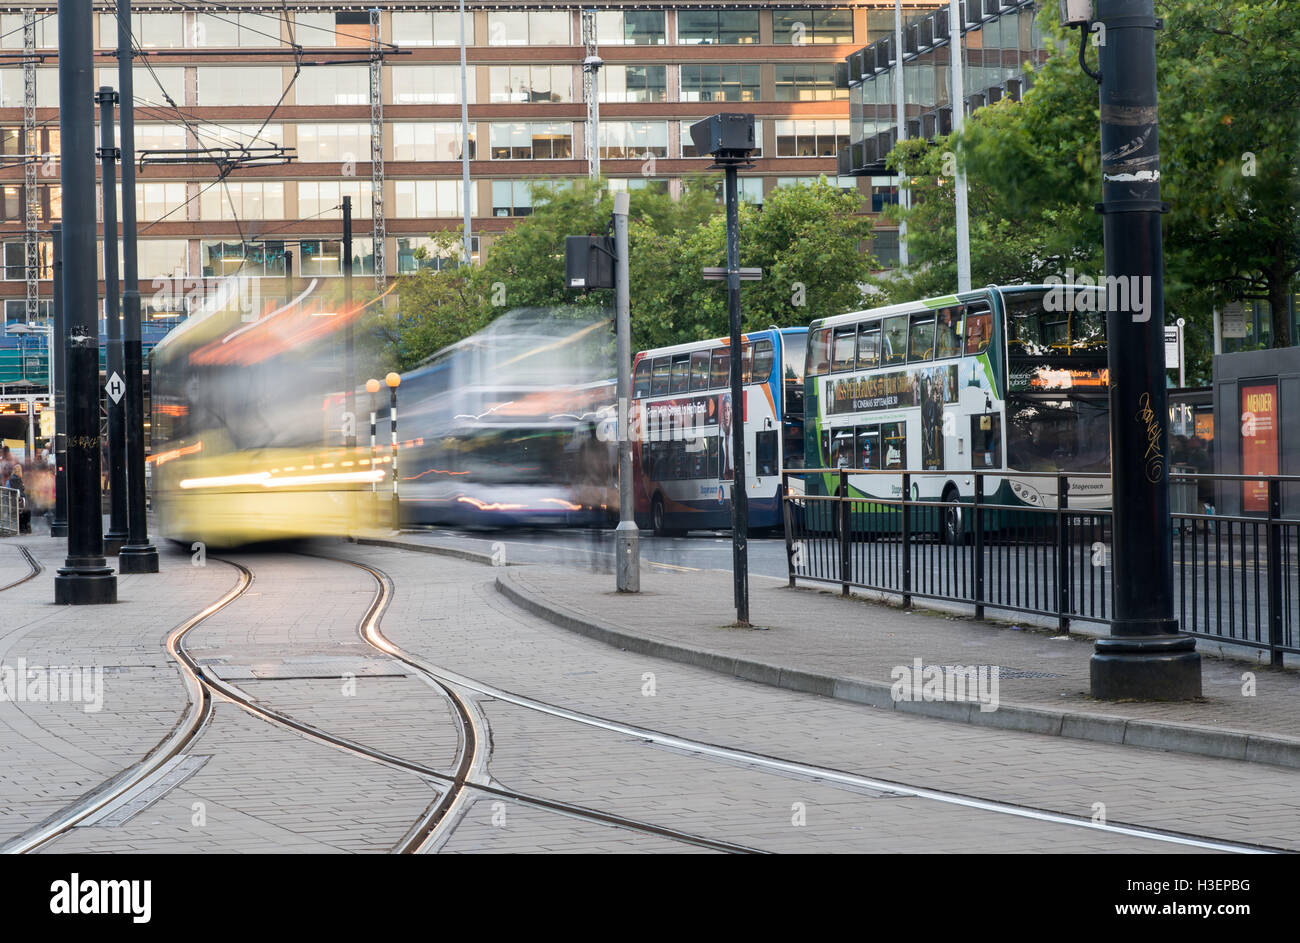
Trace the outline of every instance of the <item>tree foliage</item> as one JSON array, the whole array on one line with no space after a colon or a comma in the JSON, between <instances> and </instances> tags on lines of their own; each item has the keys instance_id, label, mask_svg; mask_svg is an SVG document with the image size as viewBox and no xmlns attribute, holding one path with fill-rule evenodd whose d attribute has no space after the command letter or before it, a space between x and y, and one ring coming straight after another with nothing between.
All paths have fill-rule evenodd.
<instances>
[{"instance_id":1,"label":"tree foliage","mask_svg":"<svg viewBox=\"0 0 1300 943\"><path fill-rule=\"evenodd\" d=\"M1300 4L1283 0L1237 0L1212 5L1185 0L1158 0L1156 6L1165 28L1156 35L1163 197L1172 207L1164 222L1167 317L1188 319L1192 372L1207 377L1212 306L1240 298L1267 298L1273 306L1273 344L1287 345L1287 298L1300 262L1300 206L1297 171L1300 122ZM1019 103L1007 99L974 112L962 133L932 142L904 141L888 157L913 183L914 206L894 216L908 220L909 270L878 283L892 301L950 292L956 283L954 200L951 155L965 169L968 181L972 284L1037 281L1070 268L1096 275L1102 271L1102 225L1092 206L1100 199L1098 86L1077 67L1077 36L1058 27L1056 5L1044 5L1039 24L1062 44L1032 76L1032 84Z\"/></svg>"},{"instance_id":2,"label":"tree foliage","mask_svg":"<svg viewBox=\"0 0 1300 943\"><path fill-rule=\"evenodd\" d=\"M451 265L402 277L397 290L401 299L397 319L376 315L372 324L384 339L390 361L405 370L437 350L476 331L504 311L521 307L555 308L560 312L615 305L612 291L570 292L564 284L564 239L566 235L605 234L614 204L608 188L579 180L569 187L534 186L534 212L495 240L482 266ZM742 203L739 212L741 265L762 267L762 281L743 283L742 310L746 329L807 323L815 318L858 308L873 260L863 249L872 229L856 192L843 193L823 179L816 184L777 188L761 208ZM634 347L646 348L724 335L728 329L726 283L703 281L702 268L726 265L725 213L717 201L718 175L688 178L680 199L648 188L629 193L629 285ZM458 235L449 232L435 235L435 253L460 259Z\"/></svg>"}]
</instances>

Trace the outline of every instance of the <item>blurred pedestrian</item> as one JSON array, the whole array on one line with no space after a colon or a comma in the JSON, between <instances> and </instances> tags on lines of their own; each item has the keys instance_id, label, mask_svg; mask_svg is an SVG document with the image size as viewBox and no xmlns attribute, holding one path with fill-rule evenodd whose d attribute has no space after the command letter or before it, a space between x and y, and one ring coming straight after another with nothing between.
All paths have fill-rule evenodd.
<instances>
[{"instance_id":1,"label":"blurred pedestrian","mask_svg":"<svg viewBox=\"0 0 1300 943\"><path fill-rule=\"evenodd\" d=\"M22 465L14 464L10 472L5 487L18 493L17 499L19 519L19 534L31 533L31 527L30 523L31 513L27 500L22 474Z\"/></svg>"}]
</instances>

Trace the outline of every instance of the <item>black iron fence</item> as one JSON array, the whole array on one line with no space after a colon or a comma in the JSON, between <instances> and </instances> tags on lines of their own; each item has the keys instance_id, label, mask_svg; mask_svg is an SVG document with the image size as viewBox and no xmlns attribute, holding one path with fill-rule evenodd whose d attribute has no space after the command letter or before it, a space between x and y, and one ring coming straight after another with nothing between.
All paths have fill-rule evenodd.
<instances>
[{"instance_id":1,"label":"black iron fence","mask_svg":"<svg viewBox=\"0 0 1300 943\"><path fill-rule=\"evenodd\" d=\"M842 594L854 587L899 595L907 606L917 597L970 604L979 619L990 609L1029 613L1054 618L1064 631L1073 619L1108 625L1112 618L1111 518L1108 475L1091 474L954 472L821 469L783 472L784 514L790 585L799 580L840 586ZM1188 474L1171 474L1171 520L1167 539L1173 540L1175 597L1180 627L1189 634L1269 650L1272 662L1280 665L1283 652L1300 652L1300 477L1260 477Z\"/></svg>"}]
</instances>

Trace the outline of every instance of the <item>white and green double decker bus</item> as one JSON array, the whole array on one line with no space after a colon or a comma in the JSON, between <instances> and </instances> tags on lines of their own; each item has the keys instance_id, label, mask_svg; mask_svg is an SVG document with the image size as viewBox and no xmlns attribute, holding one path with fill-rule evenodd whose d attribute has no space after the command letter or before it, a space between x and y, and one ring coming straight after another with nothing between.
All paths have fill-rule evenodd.
<instances>
[{"instance_id":1,"label":"white and green double decker bus","mask_svg":"<svg viewBox=\"0 0 1300 943\"><path fill-rule=\"evenodd\" d=\"M955 504L933 517L946 541L964 542L972 526L959 505L973 501L975 471L986 473L982 501L1007 507L1056 508L1058 474L1109 473L1108 374L1102 296L1094 289L1026 285L985 289L835 316L814 322L810 329L805 377L807 469L854 469L847 482L850 497L896 499L902 495L902 472L912 472L909 499ZM1109 482L1097 477L1069 480L1068 504L1081 509L1110 506ZM839 472L808 472L804 484L808 495L836 493Z\"/></svg>"}]
</instances>

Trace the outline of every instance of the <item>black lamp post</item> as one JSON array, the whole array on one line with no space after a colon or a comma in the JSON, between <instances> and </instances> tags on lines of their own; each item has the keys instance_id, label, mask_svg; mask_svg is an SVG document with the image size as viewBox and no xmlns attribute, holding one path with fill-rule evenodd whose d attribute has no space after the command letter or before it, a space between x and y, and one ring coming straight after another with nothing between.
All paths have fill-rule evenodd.
<instances>
[{"instance_id":1,"label":"black lamp post","mask_svg":"<svg viewBox=\"0 0 1300 943\"><path fill-rule=\"evenodd\" d=\"M401 375L395 372L389 372L384 379L390 390L390 424L392 451L392 526L395 531L400 529L399 475L398 462L397 409L397 391L401 381Z\"/></svg>"},{"instance_id":2,"label":"black lamp post","mask_svg":"<svg viewBox=\"0 0 1300 943\"><path fill-rule=\"evenodd\" d=\"M1090 664L1093 697L1171 700L1201 696L1200 660L1193 637L1181 633L1174 613L1173 562L1169 493L1166 388L1163 342L1163 266L1160 215L1168 208L1160 200L1154 0L1098 0L1096 21L1103 29L1098 73L1088 69L1084 56L1092 23L1088 0L1061 0L1062 23L1081 28L1080 64L1100 85L1100 135L1103 201L1097 208L1103 217L1110 394L1114 620L1109 635L1098 640ZM1125 292L1110 292L1115 283L1127 286ZM1117 305L1118 297L1128 298L1129 305ZM1133 299L1147 299L1140 308Z\"/></svg>"}]
</instances>

